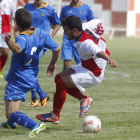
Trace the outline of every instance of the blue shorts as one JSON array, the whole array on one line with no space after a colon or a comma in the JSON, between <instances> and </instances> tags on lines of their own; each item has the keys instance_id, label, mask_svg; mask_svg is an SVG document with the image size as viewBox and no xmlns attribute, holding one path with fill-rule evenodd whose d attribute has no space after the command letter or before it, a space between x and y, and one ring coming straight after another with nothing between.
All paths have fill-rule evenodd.
<instances>
[{"instance_id":1,"label":"blue shorts","mask_svg":"<svg viewBox=\"0 0 140 140\"><path fill-rule=\"evenodd\" d=\"M14 85L12 85L8 83L5 88L5 92L4 99L5 101L16 100L26 101L26 97L27 93L29 90L25 89L27 90L24 91L20 89L16 86Z\"/></svg>"},{"instance_id":2,"label":"blue shorts","mask_svg":"<svg viewBox=\"0 0 140 140\"><path fill-rule=\"evenodd\" d=\"M74 54L74 58L77 64L81 63L81 60L77 50L77 46L76 45L75 40L68 40L68 39L64 34L63 39L62 47L61 58L63 60L72 60Z\"/></svg>"}]
</instances>

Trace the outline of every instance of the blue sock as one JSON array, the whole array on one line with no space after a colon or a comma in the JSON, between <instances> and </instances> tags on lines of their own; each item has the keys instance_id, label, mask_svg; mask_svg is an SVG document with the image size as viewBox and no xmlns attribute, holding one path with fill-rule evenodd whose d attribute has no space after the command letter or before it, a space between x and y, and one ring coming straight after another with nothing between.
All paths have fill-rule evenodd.
<instances>
[{"instance_id":1,"label":"blue sock","mask_svg":"<svg viewBox=\"0 0 140 140\"><path fill-rule=\"evenodd\" d=\"M15 126L15 122L11 121L12 120L7 120L7 122L10 126L11 125Z\"/></svg>"},{"instance_id":2,"label":"blue sock","mask_svg":"<svg viewBox=\"0 0 140 140\"><path fill-rule=\"evenodd\" d=\"M39 94L40 98L40 99L44 99L45 98L47 94L43 91L40 85L38 79L36 82L36 92Z\"/></svg>"},{"instance_id":3,"label":"blue sock","mask_svg":"<svg viewBox=\"0 0 140 140\"><path fill-rule=\"evenodd\" d=\"M36 84L32 90L31 88L31 98L37 98L36 89Z\"/></svg>"},{"instance_id":4,"label":"blue sock","mask_svg":"<svg viewBox=\"0 0 140 140\"><path fill-rule=\"evenodd\" d=\"M33 120L27 116L27 115L23 113L18 111L15 111L11 114L10 119L10 120L17 123L17 124L31 129L38 124L38 123Z\"/></svg>"},{"instance_id":5,"label":"blue sock","mask_svg":"<svg viewBox=\"0 0 140 140\"><path fill-rule=\"evenodd\" d=\"M63 68L63 71L67 69L65 68Z\"/></svg>"}]
</instances>

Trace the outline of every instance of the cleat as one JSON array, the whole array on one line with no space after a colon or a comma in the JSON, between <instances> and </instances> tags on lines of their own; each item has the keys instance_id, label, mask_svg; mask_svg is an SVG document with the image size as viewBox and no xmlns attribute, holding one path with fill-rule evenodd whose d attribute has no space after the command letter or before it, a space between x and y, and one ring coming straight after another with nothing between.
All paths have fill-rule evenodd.
<instances>
[{"instance_id":1,"label":"cleat","mask_svg":"<svg viewBox=\"0 0 140 140\"><path fill-rule=\"evenodd\" d=\"M50 122L56 124L58 124L60 120L60 118L59 118L51 111L50 113L42 114L40 114L36 115L36 118L41 121L46 122Z\"/></svg>"},{"instance_id":2,"label":"cleat","mask_svg":"<svg viewBox=\"0 0 140 140\"><path fill-rule=\"evenodd\" d=\"M6 122L2 122L1 125L2 127L10 129L15 129L16 127L15 123L9 124Z\"/></svg>"},{"instance_id":3,"label":"cleat","mask_svg":"<svg viewBox=\"0 0 140 140\"><path fill-rule=\"evenodd\" d=\"M47 105L47 101L51 98L50 97L49 95L45 95L47 96L43 99L40 99L41 103L41 106L44 107Z\"/></svg>"},{"instance_id":4,"label":"cleat","mask_svg":"<svg viewBox=\"0 0 140 140\"><path fill-rule=\"evenodd\" d=\"M0 71L0 79L3 79L4 77L3 71L1 69Z\"/></svg>"},{"instance_id":5,"label":"cleat","mask_svg":"<svg viewBox=\"0 0 140 140\"><path fill-rule=\"evenodd\" d=\"M38 98L34 97L33 97L31 101L31 103L30 107L36 107L39 103L39 102Z\"/></svg>"},{"instance_id":6,"label":"cleat","mask_svg":"<svg viewBox=\"0 0 140 140\"><path fill-rule=\"evenodd\" d=\"M38 124L34 127L33 128L31 132L29 133L29 137L35 137L35 135L36 135L41 131L46 129L46 127L44 123L40 123Z\"/></svg>"},{"instance_id":7,"label":"cleat","mask_svg":"<svg viewBox=\"0 0 140 140\"><path fill-rule=\"evenodd\" d=\"M87 114L88 110L88 109L93 103L93 99L88 97L88 98L81 99L80 104L80 112L79 117L82 118Z\"/></svg>"}]
</instances>

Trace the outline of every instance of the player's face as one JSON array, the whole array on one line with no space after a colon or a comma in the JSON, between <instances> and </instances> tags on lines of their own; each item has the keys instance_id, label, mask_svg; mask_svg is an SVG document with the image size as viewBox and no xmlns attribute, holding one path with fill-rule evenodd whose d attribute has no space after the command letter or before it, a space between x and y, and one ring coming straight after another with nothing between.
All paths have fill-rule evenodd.
<instances>
[{"instance_id":1,"label":"player's face","mask_svg":"<svg viewBox=\"0 0 140 140\"><path fill-rule=\"evenodd\" d=\"M34 0L35 3L39 3L38 4L43 2L43 0Z\"/></svg>"},{"instance_id":2,"label":"player's face","mask_svg":"<svg viewBox=\"0 0 140 140\"><path fill-rule=\"evenodd\" d=\"M72 0L73 3L76 3L80 0Z\"/></svg>"},{"instance_id":3,"label":"player's face","mask_svg":"<svg viewBox=\"0 0 140 140\"><path fill-rule=\"evenodd\" d=\"M74 31L69 29L67 26L63 26L64 31L64 35L66 35L69 40L71 40L75 39L74 35Z\"/></svg>"}]
</instances>

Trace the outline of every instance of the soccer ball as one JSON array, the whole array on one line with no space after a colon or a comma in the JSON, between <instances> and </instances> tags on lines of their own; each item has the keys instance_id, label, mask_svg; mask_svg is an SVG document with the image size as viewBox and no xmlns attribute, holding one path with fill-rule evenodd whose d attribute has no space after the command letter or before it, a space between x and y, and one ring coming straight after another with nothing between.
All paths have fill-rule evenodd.
<instances>
[{"instance_id":1,"label":"soccer ball","mask_svg":"<svg viewBox=\"0 0 140 140\"><path fill-rule=\"evenodd\" d=\"M89 133L98 133L100 131L101 127L101 122L99 118L95 116L87 116L87 117L83 119L82 126L84 132Z\"/></svg>"}]
</instances>

